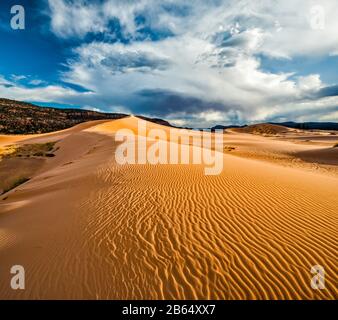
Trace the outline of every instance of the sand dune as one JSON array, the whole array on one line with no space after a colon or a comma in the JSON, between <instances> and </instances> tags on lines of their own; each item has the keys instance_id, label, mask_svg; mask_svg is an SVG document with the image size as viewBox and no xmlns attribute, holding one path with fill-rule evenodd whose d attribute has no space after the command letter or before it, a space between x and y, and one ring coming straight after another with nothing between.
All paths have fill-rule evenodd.
<instances>
[{"instance_id":1,"label":"sand dune","mask_svg":"<svg viewBox=\"0 0 338 320\"><path fill-rule=\"evenodd\" d=\"M325 135L324 132L319 134L311 134L298 130L287 130L286 133L268 137L262 137L255 134L239 133L233 130L229 130L225 136L225 145L235 148L230 152L234 155L245 158L256 159L276 163L280 165L291 167L295 167L323 173L338 175L338 148L332 148L337 138L331 135Z\"/></svg>"},{"instance_id":2,"label":"sand dune","mask_svg":"<svg viewBox=\"0 0 338 320\"><path fill-rule=\"evenodd\" d=\"M48 159L35 178L0 197L0 270L9 270L14 263L24 265L26 272L26 291L14 291L9 288L10 273L0 272L0 298L57 299L246 299L337 299L337 240L338 176L334 171L324 175L321 171L306 169L288 160L290 151L299 152L328 147L296 143L233 132L227 135L225 144L236 146L235 152L224 152L224 171L218 176L205 176L203 165L119 165L115 162L114 151L118 145L113 136L117 129L126 128L136 131L138 119L131 117L114 121L86 124L62 133L31 137L29 143L54 139L59 147L55 158ZM323 265L326 272L326 289L314 291L311 286L311 265ZM264 155L269 153L282 155L291 165L286 167ZM148 127L169 129L153 123L147 123ZM255 159L255 151L263 153Z\"/></svg>"},{"instance_id":3,"label":"sand dune","mask_svg":"<svg viewBox=\"0 0 338 320\"><path fill-rule=\"evenodd\" d=\"M292 131L288 128L283 126L266 123L260 123L262 124L258 124L250 125L245 127L232 129L232 130L236 132L249 133L261 135L276 135L286 133L290 131Z\"/></svg>"}]
</instances>

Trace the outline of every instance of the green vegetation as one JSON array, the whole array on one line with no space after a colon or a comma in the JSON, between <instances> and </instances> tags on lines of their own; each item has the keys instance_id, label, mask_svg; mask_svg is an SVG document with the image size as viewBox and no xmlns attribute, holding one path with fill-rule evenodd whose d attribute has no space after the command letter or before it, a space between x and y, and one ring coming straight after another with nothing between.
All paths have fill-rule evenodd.
<instances>
[{"instance_id":1,"label":"green vegetation","mask_svg":"<svg viewBox=\"0 0 338 320\"><path fill-rule=\"evenodd\" d=\"M54 152L59 148L55 148L56 142L48 142L46 143L25 144L19 145L10 145L0 148L0 194L3 194L15 188L30 179L27 177L32 177L44 161L43 157L55 157Z\"/></svg>"},{"instance_id":2,"label":"green vegetation","mask_svg":"<svg viewBox=\"0 0 338 320\"><path fill-rule=\"evenodd\" d=\"M26 177L20 177L18 178L11 183L11 185L3 190L2 194L4 194L11 190L28 181L30 179Z\"/></svg>"},{"instance_id":3,"label":"green vegetation","mask_svg":"<svg viewBox=\"0 0 338 320\"><path fill-rule=\"evenodd\" d=\"M224 146L224 151L229 151L229 152L234 150L237 148L230 146Z\"/></svg>"},{"instance_id":4,"label":"green vegetation","mask_svg":"<svg viewBox=\"0 0 338 320\"><path fill-rule=\"evenodd\" d=\"M113 113L102 113L88 110L76 109L59 109L55 108L41 107L31 104L23 102L0 98L0 132L3 134L30 134L51 132L66 129L83 122L95 120L106 120L125 118L128 115Z\"/></svg>"},{"instance_id":5,"label":"green vegetation","mask_svg":"<svg viewBox=\"0 0 338 320\"><path fill-rule=\"evenodd\" d=\"M47 142L49 143L38 144L34 144L14 145L10 145L1 149L0 150L0 158L9 158L18 157L22 158L37 157L53 157L54 155L53 150L54 152L54 146L56 142Z\"/></svg>"}]
</instances>

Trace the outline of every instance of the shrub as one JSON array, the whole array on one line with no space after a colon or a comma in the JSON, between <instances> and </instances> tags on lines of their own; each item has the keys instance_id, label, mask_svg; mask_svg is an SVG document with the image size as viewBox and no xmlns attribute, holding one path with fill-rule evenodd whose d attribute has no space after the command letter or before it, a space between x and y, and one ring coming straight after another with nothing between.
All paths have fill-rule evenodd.
<instances>
[{"instance_id":1,"label":"shrub","mask_svg":"<svg viewBox=\"0 0 338 320\"><path fill-rule=\"evenodd\" d=\"M29 178L25 177L20 177L18 178L11 183L11 185L3 190L3 194L6 193L22 184L30 180Z\"/></svg>"}]
</instances>

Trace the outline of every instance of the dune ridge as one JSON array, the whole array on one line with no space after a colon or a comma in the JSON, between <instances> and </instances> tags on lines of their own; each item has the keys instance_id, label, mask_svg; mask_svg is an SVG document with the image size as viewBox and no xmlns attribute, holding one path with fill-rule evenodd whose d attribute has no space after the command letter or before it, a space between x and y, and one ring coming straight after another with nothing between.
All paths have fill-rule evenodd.
<instances>
[{"instance_id":1,"label":"dune ridge","mask_svg":"<svg viewBox=\"0 0 338 320\"><path fill-rule=\"evenodd\" d=\"M136 129L137 118L130 118L93 124L63 137L63 133L52 135L60 148L55 158L50 159L38 175L22 186L8 193L8 199L0 201L0 265L5 269L14 264L22 264L26 267L27 287L24 292L13 292L8 287L9 275L0 277L0 298L6 298L135 299L337 299L337 240L338 176L324 175L319 172L287 167L225 153L223 157L224 169L219 176L205 176L203 165L117 165L113 156L117 144L112 137L118 128ZM326 290L311 289L311 265L322 264L326 272ZM150 128L162 126L148 123Z\"/></svg>"}]
</instances>

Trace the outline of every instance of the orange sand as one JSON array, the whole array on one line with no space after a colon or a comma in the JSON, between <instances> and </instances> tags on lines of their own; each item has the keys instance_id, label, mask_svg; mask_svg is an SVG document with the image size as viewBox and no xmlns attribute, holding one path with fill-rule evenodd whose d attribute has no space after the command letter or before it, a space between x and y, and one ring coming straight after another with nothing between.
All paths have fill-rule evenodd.
<instances>
[{"instance_id":1,"label":"orange sand","mask_svg":"<svg viewBox=\"0 0 338 320\"><path fill-rule=\"evenodd\" d=\"M136 117L112 121L88 123L57 133L32 137L19 143L43 142L50 139L59 141L56 157L49 159L35 177L0 198L0 298L5 299L189 299L337 299L337 247L338 177L335 171L324 172L292 162L288 151L298 152L327 148L327 145L315 145L232 132L225 134L225 145L236 145L236 151L223 154L224 170L220 176L205 176L203 165L119 165L115 163L114 151L117 146L113 136L118 128L136 128ZM9 288L10 267L16 264L24 265L26 272L26 291L14 291ZM326 270L326 290L311 289L311 266L321 264ZM290 166L282 166L277 155L289 162ZM149 128L167 128L147 122ZM2 137L0 141L5 144L6 138Z\"/></svg>"}]
</instances>

